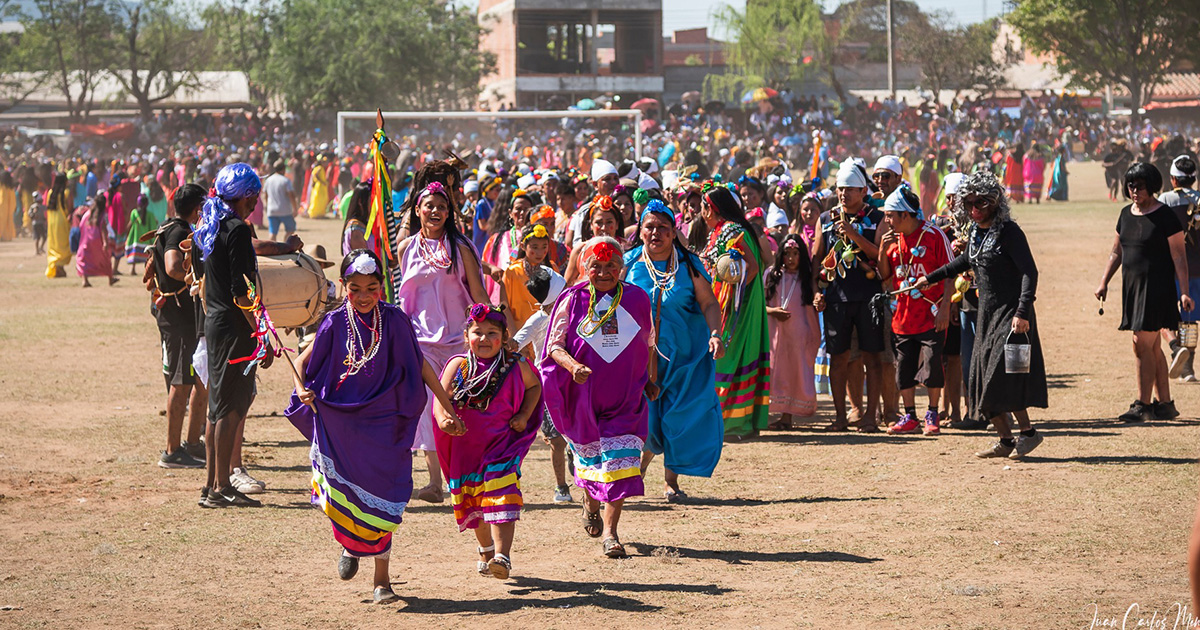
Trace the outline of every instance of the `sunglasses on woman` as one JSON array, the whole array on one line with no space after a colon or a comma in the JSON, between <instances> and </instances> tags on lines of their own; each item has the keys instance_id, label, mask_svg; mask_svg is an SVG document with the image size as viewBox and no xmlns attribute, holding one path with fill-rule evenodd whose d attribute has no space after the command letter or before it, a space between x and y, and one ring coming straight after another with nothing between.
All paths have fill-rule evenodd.
<instances>
[{"instance_id":1,"label":"sunglasses on woman","mask_svg":"<svg viewBox=\"0 0 1200 630\"><path fill-rule=\"evenodd\" d=\"M976 197L974 198L964 198L962 202L964 209L978 209L985 210L993 206L992 199Z\"/></svg>"}]
</instances>

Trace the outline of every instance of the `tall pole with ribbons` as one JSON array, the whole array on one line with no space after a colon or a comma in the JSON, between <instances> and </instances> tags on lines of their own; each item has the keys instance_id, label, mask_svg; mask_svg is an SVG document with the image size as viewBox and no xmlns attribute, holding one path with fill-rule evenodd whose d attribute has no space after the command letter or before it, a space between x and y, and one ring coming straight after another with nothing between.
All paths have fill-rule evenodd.
<instances>
[{"instance_id":1,"label":"tall pole with ribbons","mask_svg":"<svg viewBox=\"0 0 1200 630\"><path fill-rule=\"evenodd\" d=\"M381 110L377 110L376 118L377 128L370 140L370 152L374 175L372 183L368 222L366 230L368 235L374 236L374 252L383 263L384 283L384 300L390 303L395 303L395 288L391 270L398 264L391 236L397 233L395 211L393 207L391 192L392 187L389 163L399 156L399 147L388 139L384 130L384 121Z\"/></svg>"}]
</instances>

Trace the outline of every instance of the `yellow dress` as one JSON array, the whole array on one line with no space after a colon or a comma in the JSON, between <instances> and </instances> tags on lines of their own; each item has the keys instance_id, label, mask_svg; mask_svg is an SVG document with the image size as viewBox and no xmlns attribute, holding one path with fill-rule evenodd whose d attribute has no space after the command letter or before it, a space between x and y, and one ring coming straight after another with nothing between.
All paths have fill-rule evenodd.
<instances>
[{"instance_id":1,"label":"yellow dress","mask_svg":"<svg viewBox=\"0 0 1200 630\"><path fill-rule=\"evenodd\" d=\"M329 198L329 188L327 184L322 184L318 178L323 179L327 179L327 169L322 165L318 165L313 168L311 179L311 190L307 212L309 218L321 218L325 216Z\"/></svg>"},{"instance_id":2,"label":"yellow dress","mask_svg":"<svg viewBox=\"0 0 1200 630\"><path fill-rule=\"evenodd\" d=\"M15 236L14 214L16 207L16 193L14 189L0 186L0 241L11 241Z\"/></svg>"},{"instance_id":3,"label":"yellow dress","mask_svg":"<svg viewBox=\"0 0 1200 630\"><path fill-rule=\"evenodd\" d=\"M60 202L59 207L54 209L47 209L47 253L48 265L46 273L47 278L66 277L65 267L70 263L72 257L69 245L70 218L64 202Z\"/></svg>"}]
</instances>

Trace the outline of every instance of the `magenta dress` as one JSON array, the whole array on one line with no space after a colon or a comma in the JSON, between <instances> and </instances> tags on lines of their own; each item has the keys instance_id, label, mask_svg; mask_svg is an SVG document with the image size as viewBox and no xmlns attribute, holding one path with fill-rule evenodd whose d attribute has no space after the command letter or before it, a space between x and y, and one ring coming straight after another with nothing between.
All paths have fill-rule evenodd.
<instances>
[{"instance_id":1,"label":"magenta dress","mask_svg":"<svg viewBox=\"0 0 1200 630\"><path fill-rule=\"evenodd\" d=\"M91 214L92 210L88 210L80 221L80 237L76 260L76 271L78 276L108 277L112 275L112 261L113 245L108 234L108 225L96 226L91 223Z\"/></svg>"},{"instance_id":2,"label":"magenta dress","mask_svg":"<svg viewBox=\"0 0 1200 630\"><path fill-rule=\"evenodd\" d=\"M434 431L440 466L449 486L454 515L460 531L477 528L481 524L499 524L518 520L523 506L523 498L520 487L521 465L535 437L544 413L540 399L523 431L514 431L508 424L524 403L525 389L520 367L525 358L519 354L508 354L511 362L496 393L489 401L454 407L468 430L462 436L452 436L440 430ZM485 370L499 358L494 356L491 360L480 360L479 370Z\"/></svg>"},{"instance_id":3,"label":"magenta dress","mask_svg":"<svg viewBox=\"0 0 1200 630\"><path fill-rule=\"evenodd\" d=\"M589 303L589 283L585 281L564 291L555 303L540 370L542 375L544 402L554 425L570 444L575 464L575 483L594 499L609 502L644 494L643 480L640 473L640 458L648 432L648 403L643 391L648 378L648 357L653 342L650 299L641 288L622 281L622 296L615 316L588 337L583 336L578 324L586 320ZM550 351L560 347L593 371L583 385L575 383L571 374L552 359ZM603 315L616 291L597 294L596 310Z\"/></svg>"},{"instance_id":4,"label":"magenta dress","mask_svg":"<svg viewBox=\"0 0 1200 630\"><path fill-rule=\"evenodd\" d=\"M814 372L817 354L821 341L821 332L816 311L811 304L804 304L799 281L794 274L784 274L780 279L774 296L766 302L768 306L783 308L792 314L787 320L769 318L772 364L769 412L773 414L790 414L794 416L807 417L815 414L817 405Z\"/></svg>"},{"instance_id":5,"label":"magenta dress","mask_svg":"<svg viewBox=\"0 0 1200 630\"><path fill-rule=\"evenodd\" d=\"M428 247L437 248L439 241L427 240L419 233L414 235L400 262L397 304L411 317L422 352L435 373L440 374L450 359L466 350L464 336L468 309L472 303L468 288L464 262L460 256L454 272L448 274L448 269L424 258L421 253L422 240ZM433 394L426 389L428 398L412 448L427 451L436 451L432 415ZM444 235L440 241L440 247L448 246Z\"/></svg>"}]
</instances>

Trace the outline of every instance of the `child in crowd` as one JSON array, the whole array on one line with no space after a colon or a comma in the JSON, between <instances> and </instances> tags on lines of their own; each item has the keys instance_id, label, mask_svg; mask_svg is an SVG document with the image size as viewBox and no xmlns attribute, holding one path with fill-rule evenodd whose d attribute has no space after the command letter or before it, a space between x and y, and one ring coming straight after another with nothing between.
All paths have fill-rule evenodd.
<instances>
[{"instance_id":1,"label":"child in crowd","mask_svg":"<svg viewBox=\"0 0 1200 630\"><path fill-rule=\"evenodd\" d=\"M539 364L544 357L544 347L550 320L549 311L565 287L564 277L545 266L532 269L525 287L538 304L538 308L512 337L518 352L531 347ZM552 464L556 481L554 503L573 503L566 475L568 465L566 440L557 430L547 413L543 418L541 424L544 442L550 445L552 450Z\"/></svg>"},{"instance_id":2,"label":"child in crowd","mask_svg":"<svg viewBox=\"0 0 1200 630\"><path fill-rule=\"evenodd\" d=\"M522 229L515 260L504 271L500 283L500 302L507 307L509 315L509 338L541 307L536 300L525 287L533 270L545 264L551 247L551 241L549 233L545 227L539 224L531 224ZM534 359L533 348L528 348L523 352L527 359Z\"/></svg>"},{"instance_id":3,"label":"child in crowd","mask_svg":"<svg viewBox=\"0 0 1200 630\"><path fill-rule=\"evenodd\" d=\"M451 409L440 398L434 406L434 416L441 430L434 433L439 463L450 487L452 507L460 530L475 529L480 557L476 569L481 575L507 579L511 570L511 551L516 525L523 503L519 480L521 464L535 436L539 423L529 420L544 417L540 380L523 356L505 349L508 338L506 319L502 308L483 304L470 306L465 336L469 351L448 361L442 376L442 385L450 394Z\"/></svg>"},{"instance_id":4,"label":"child in crowd","mask_svg":"<svg viewBox=\"0 0 1200 630\"><path fill-rule=\"evenodd\" d=\"M344 305L324 316L314 340L298 358L299 377L286 416L311 443L312 502L330 518L335 540L344 548L337 564L340 578L347 581L356 575L360 558L375 558L374 602L383 604L399 600L390 587L389 563L391 543L413 489L411 448L426 401L426 386L447 408L450 402L436 375L421 353L410 318L398 306L380 301L383 278L381 262L373 252L361 248L350 252L341 263L340 276L347 295ZM445 413L448 430L461 430L462 425L452 409Z\"/></svg>"},{"instance_id":5,"label":"child in crowd","mask_svg":"<svg viewBox=\"0 0 1200 630\"><path fill-rule=\"evenodd\" d=\"M771 355L782 360L773 361L770 398L770 413L781 414L779 419L767 428L790 429L794 416L807 417L815 415L817 405L814 372L821 334L816 311L812 304L815 293L815 278L807 248L799 235L789 234L783 239L781 253L765 277L765 294L767 301L767 313L770 318Z\"/></svg>"},{"instance_id":6,"label":"child in crowd","mask_svg":"<svg viewBox=\"0 0 1200 630\"><path fill-rule=\"evenodd\" d=\"M915 433L922 430L916 418L915 386L919 382L925 385L929 399L929 408L924 417L924 435L939 435L939 409L941 390L944 385L944 372L942 354L951 311L951 281L944 281L919 290L912 287L919 279L951 261L949 241L943 231L921 218L919 198L904 185L888 196L883 207L889 231L882 238L879 249L879 273L884 280L891 279L893 288L896 292L892 325L896 355L896 379L905 410L900 420L887 429L890 434Z\"/></svg>"}]
</instances>

